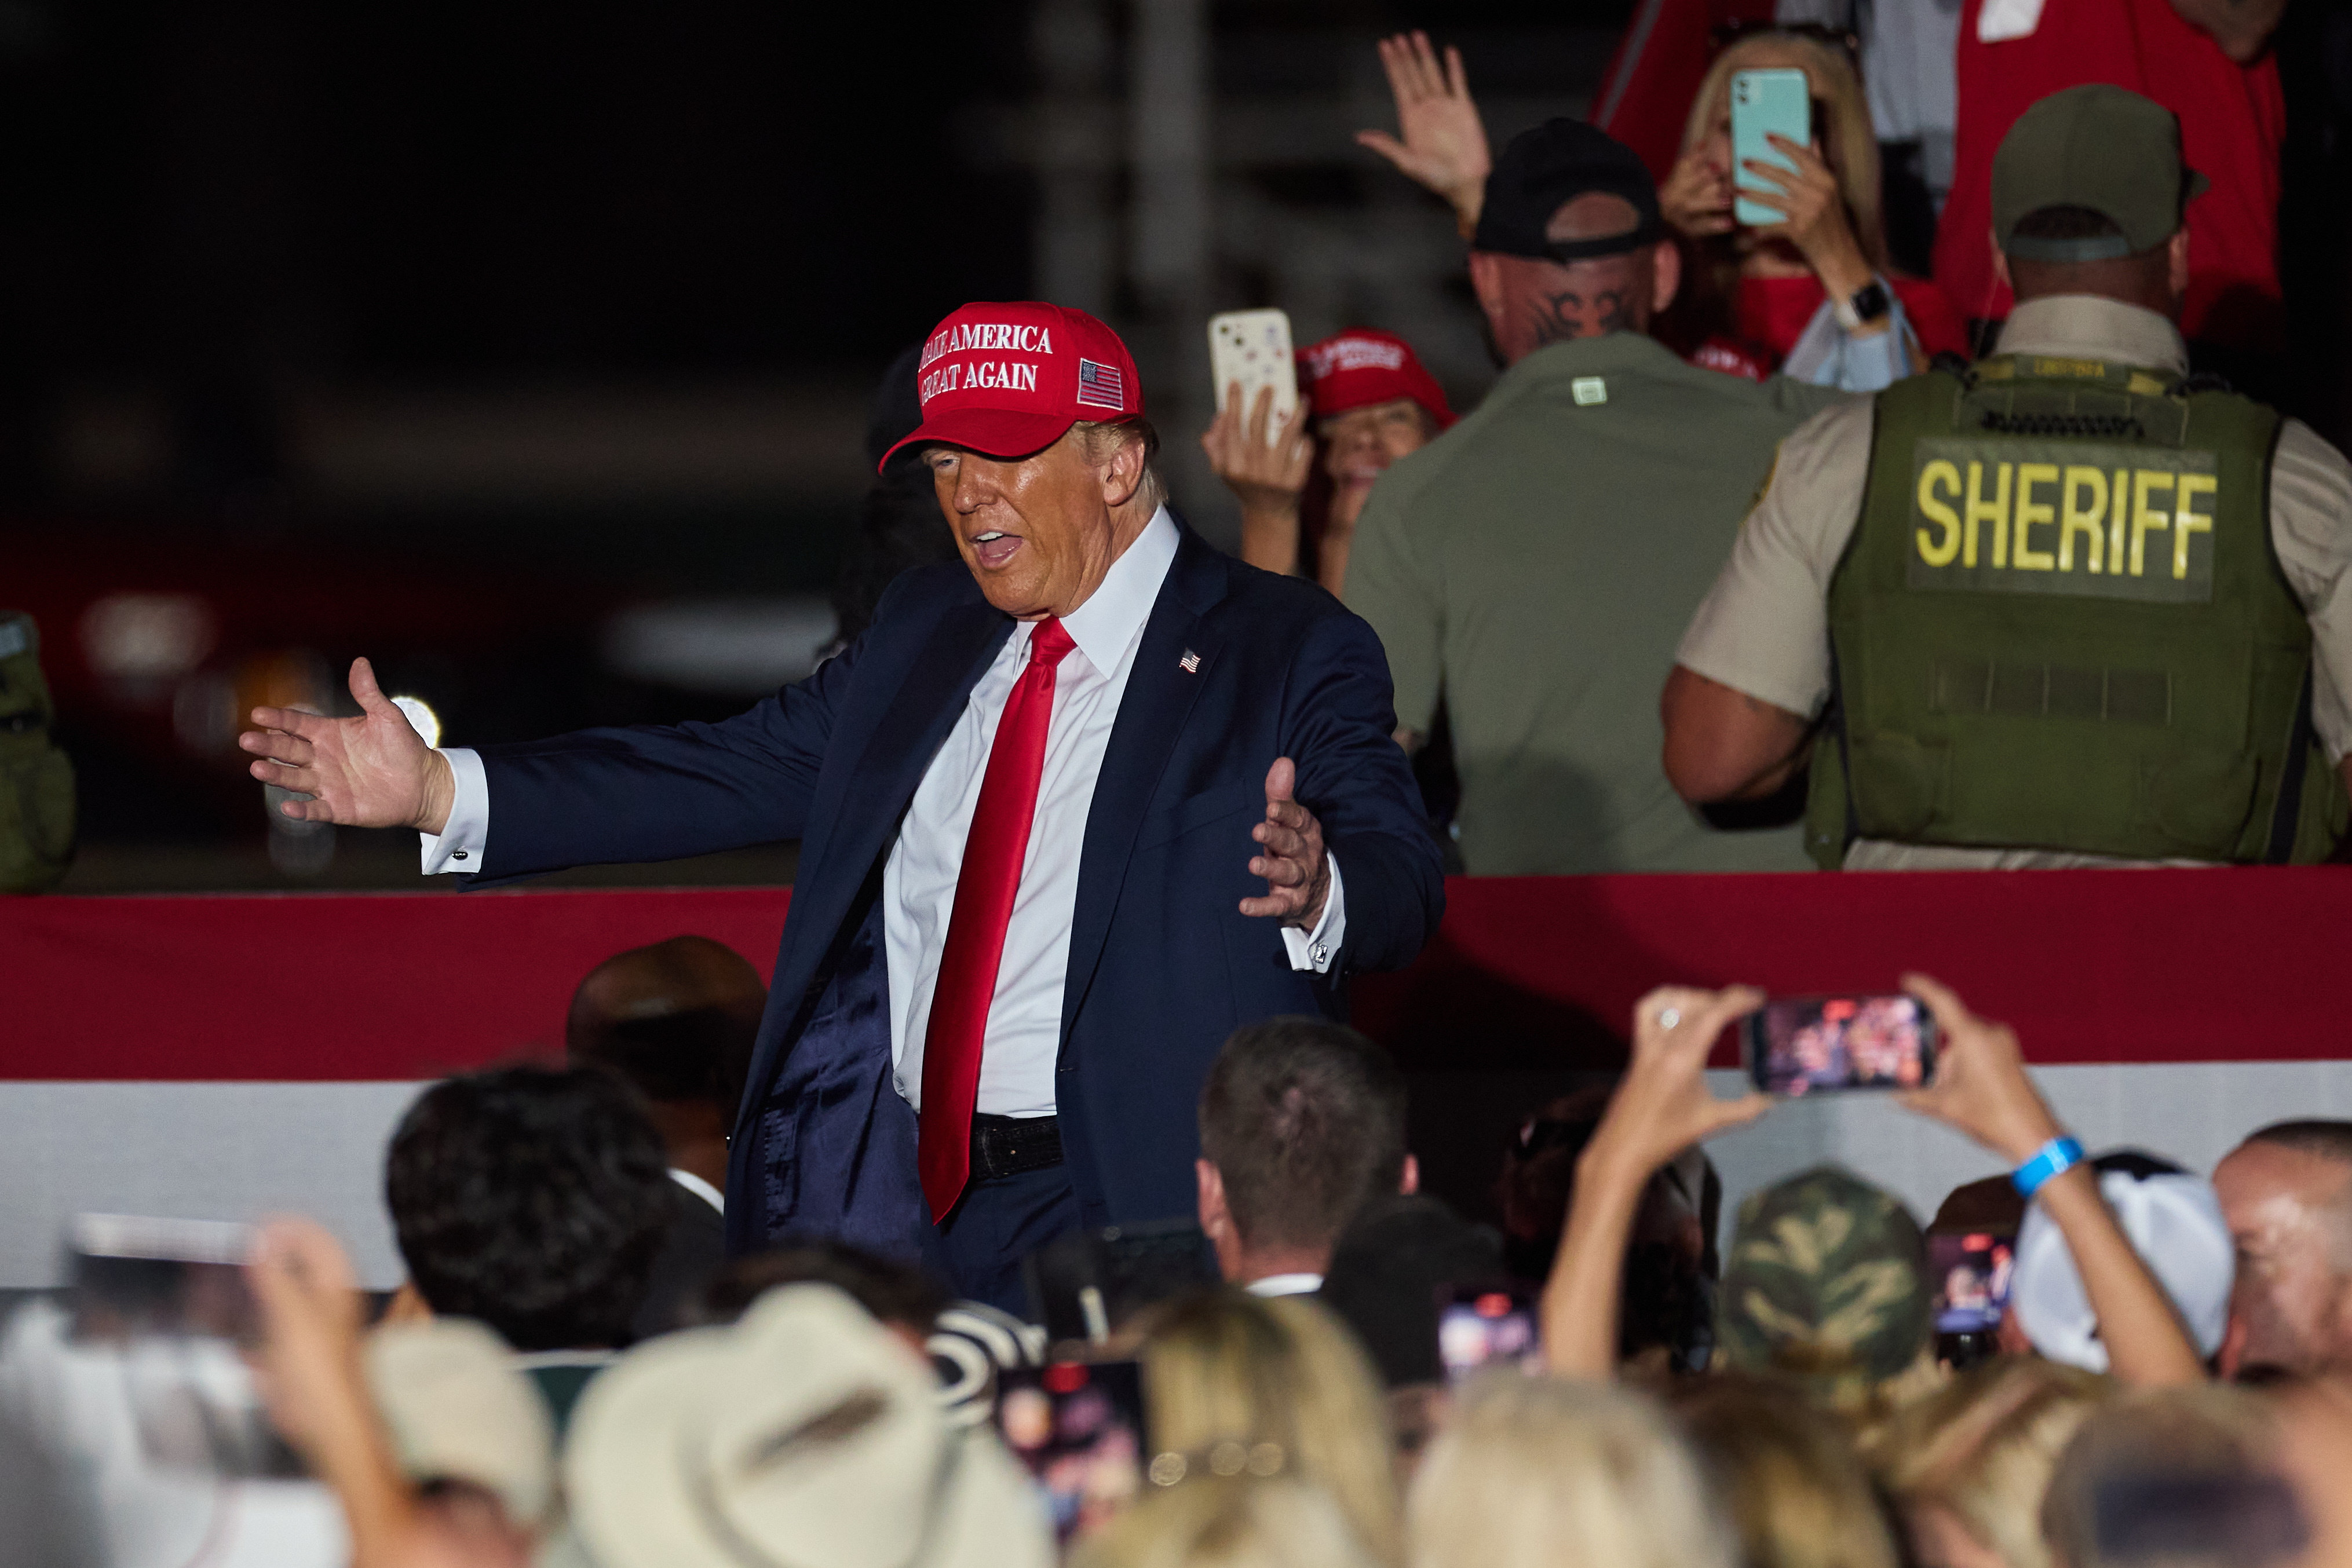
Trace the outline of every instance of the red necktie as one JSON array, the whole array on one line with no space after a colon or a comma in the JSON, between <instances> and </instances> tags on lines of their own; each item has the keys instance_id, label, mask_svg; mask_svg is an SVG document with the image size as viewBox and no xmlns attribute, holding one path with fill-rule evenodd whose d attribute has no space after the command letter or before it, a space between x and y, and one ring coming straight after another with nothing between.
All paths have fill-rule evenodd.
<instances>
[{"instance_id":1,"label":"red necktie","mask_svg":"<svg viewBox=\"0 0 2352 1568\"><path fill-rule=\"evenodd\" d=\"M1076 644L1056 617L1038 622L1029 643L1029 663L1013 687L997 727L961 862L924 1043L919 1151L919 1177L935 1221L945 1219L968 1181L971 1129L987 1021L1033 824L1055 695L1056 666Z\"/></svg>"}]
</instances>

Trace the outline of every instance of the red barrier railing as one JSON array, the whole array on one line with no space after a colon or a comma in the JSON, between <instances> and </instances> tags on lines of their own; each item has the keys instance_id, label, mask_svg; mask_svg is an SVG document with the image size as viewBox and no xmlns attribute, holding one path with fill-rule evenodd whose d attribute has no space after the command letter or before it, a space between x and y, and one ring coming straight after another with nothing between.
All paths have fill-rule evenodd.
<instances>
[{"instance_id":1,"label":"red barrier railing","mask_svg":"<svg viewBox=\"0 0 2352 1568\"><path fill-rule=\"evenodd\" d=\"M1980 1010L2016 1024L2036 1062L2315 1059L2352 1056L2342 979L2352 968L2352 871L2300 869L1454 879L1442 935L1410 971L1357 982L1354 1019L1412 1066L1447 1069L1602 1066L1634 998L1654 983L1748 980L1777 992L1890 988L1903 968L1920 967L1955 985ZM0 1078L18 1080L410 1080L553 1046L578 977L611 952L689 931L718 938L770 968L789 889L498 892L460 896L288 894L0 900Z\"/></svg>"}]
</instances>

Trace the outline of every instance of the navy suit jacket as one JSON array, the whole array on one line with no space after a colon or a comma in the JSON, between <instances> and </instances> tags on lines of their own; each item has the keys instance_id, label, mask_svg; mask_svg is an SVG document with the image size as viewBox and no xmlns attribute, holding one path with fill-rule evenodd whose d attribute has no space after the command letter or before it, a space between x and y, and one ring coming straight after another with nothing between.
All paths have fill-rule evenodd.
<instances>
[{"instance_id":1,"label":"navy suit jacket","mask_svg":"<svg viewBox=\"0 0 2352 1568\"><path fill-rule=\"evenodd\" d=\"M1333 981L1291 969L1276 920L1242 916L1238 903L1266 889L1248 870L1269 765L1286 754L1298 764L1297 798L1316 813L1344 878L1347 927L1334 973L1405 965L1435 930L1444 906L1441 859L1399 747L1386 660L1372 630L1318 587L1228 559L1181 525L1180 547L1142 634L1087 818L1064 999L1055 1097L1069 1175L1088 1224L1142 1221L1193 1210L1197 1099L1209 1062L1236 1026L1275 1015L1334 1010ZM935 1241L916 1173L914 1113L894 1092L879 874L919 780L1016 622L990 605L960 563L910 570L887 591L869 632L808 678L724 723L590 731L482 751L492 806L483 882L581 863L654 861L798 837L803 855L733 1146L727 1211L730 1244L740 1251L795 1233L827 1234L903 1257L930 1256Z\"/></svg>"}]
</instances>

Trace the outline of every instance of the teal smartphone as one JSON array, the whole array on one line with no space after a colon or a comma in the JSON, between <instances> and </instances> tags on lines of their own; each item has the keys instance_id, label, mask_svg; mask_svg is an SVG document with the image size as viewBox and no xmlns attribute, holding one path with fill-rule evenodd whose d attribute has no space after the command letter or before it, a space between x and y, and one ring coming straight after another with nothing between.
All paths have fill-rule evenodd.
<instances>
[{"instance_id":1,"label":"teal smartphone","mask_svg":"<svg viewBox=\"0 0 2352 1568\"><path fill-rule=\"evenodd\" d=\"M1795 172L1794 161L1772 146L1766 137L1775 133L1804 147L1811 142L1810 89L1804 71L1794 68L1766 68L1735 72L1730 80L1730 123L1735 191L1757 188L1745 165L1751 160L1773 164ZM1763 226L1785 221L1785 214L1738 195L1735 204L1735 217L1742 225Z\"/></svg>"}]
</instances>

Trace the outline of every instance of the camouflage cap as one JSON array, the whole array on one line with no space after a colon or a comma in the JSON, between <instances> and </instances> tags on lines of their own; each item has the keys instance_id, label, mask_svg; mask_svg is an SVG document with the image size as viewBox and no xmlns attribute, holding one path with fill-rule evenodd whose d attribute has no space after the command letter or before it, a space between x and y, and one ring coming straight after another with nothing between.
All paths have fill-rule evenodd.
<instances>
[{"instance_id":1,"label":"camouflage cap","mask_svg":"<svg viewBox=\"0 0 2352 1568\"><path fill-rule=\"evenodd\" d=\"M1832 1393L1860 1392L1905 1373L1916 1361L1931 1333L1932 1303L1921 1229L1900 1200L1839 1166L1822 1165L1752 1195L1741 1207L1720 1288L1717 1342L1722 1364L1750 1372L1775 1372L1833 1385Z\"/></svg>"}]
</instances>

